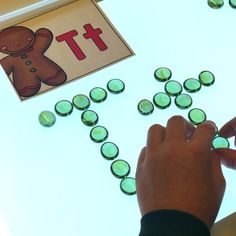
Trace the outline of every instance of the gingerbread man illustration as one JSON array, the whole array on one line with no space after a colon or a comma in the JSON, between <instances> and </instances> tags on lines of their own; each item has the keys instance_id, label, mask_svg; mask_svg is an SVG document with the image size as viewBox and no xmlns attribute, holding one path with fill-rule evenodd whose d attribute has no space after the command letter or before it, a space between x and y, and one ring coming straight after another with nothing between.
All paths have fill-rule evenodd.
<instances>
[{"instance_id":1,"label":"gingerbread man illustration","mask_svg":"<svg viewBox=\"0 0 236 236\"><path fill-rule=\"evenodd\" d=\"M31 29L21 26L13 26L0 31L0 52L9 55L4 58L0 60L0 63L8 76L12 73L12 82L19 95L22 97L30 97L35 95L39 91L41 87L41 83L51 86L57 86L63 84L67 78L66 74L63 69L50 59L44 55L47 50L51 44L53 39L53 35L51 31L45 28L40 28L34 33Z\"/></svg>"}]
</instances>

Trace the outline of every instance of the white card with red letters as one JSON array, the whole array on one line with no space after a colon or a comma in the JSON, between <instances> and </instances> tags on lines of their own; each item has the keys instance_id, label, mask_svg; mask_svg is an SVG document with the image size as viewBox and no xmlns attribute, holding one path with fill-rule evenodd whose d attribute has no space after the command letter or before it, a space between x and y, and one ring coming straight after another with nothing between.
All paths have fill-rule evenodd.
<instances>
[{"instance_id":1,"label":"white card with red letters","mask_svg":"<svg viewBox=\"0 0 236 236\"><path fill-rule=\"evenodd\" d=\"M99 7L93 0L79 0L16 25L1 29L0 34L0 63L10 80L20 99L24 100L50 90L66 83L82 77L88 74L126 58L134 54L132 50L113 26Z\"/></svg>"}]
</instances>

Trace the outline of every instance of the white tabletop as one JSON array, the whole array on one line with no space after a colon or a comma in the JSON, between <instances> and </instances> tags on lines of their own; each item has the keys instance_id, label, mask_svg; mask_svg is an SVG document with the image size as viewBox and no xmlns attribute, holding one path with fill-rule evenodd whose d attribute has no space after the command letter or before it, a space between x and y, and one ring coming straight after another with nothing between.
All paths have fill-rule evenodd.
<instances>
[{"instance_id":1,"label":"white tabletop","mask_svg":"<svg viewBox=\"0 0 236 236\"><path fill-rule=\"evenodd\" d=\"M90 128L83 125L80 119L81 112L75 110L69 117L58 117L55 125L50 128L43 128L38 121L38 115L43 110L52 110L56 102L62 99L71 100L73 96L79 93L87 94L95 86L105 87L109 79L118 78L124 81L126 85L125 91L118 95L109 94L106 102L98 104L93 103L90 108L98 113L100 119L99 124L103 125L109 130L109 141L115 142L120 150L119 158L127 160L132 168L130 176L134 176L139 151L145 144L147 129L154 123L165 124L170 116L177 114L187 117L188 110L180 110L173 105L166 110L155 110L151 116L141 116L137 110L137 103L144 98L151 99L155 93L163 90L163 85L154 79L153 74L156 68L163 66L169 67L173 74L172 78L181 82L190 77L197 77L202 70L209 70L215 74L216 82L212 87L203 87L197 94L192 94L193 106L204 110L208 118L214 120L219 127L235 116L236 86L235 56L236 52L234 45L236 35L234 31L236 19L236 11L226 3L222 9L214 10L208 7L206 1L185 0L173 1L151 0L147 1L105 0L99 4L134 51L136 55L86 77L24 102L20 101L4 72L0 69L0 96L1 102L0 135L1 144L0 153L0 220L1 236L52 236L91 236L96 235L111 236L137 236L139 231L140 214L135 196L127 196L119 190L119 181L110 172L110 162L103 159L100 153L100 144L93 143L89 137ZM235 211L236 187L236 172L222 167L227 183L225 196L217 218L219 220Z\"/></svg>"}]
</instances>

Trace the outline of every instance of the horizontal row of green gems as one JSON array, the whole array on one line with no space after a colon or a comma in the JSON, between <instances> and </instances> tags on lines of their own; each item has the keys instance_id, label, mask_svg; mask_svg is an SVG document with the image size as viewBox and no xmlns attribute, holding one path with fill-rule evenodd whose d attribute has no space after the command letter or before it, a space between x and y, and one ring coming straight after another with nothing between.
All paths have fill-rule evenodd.
<instances>
[{"instance_id":1,"label":"horizontal row of green gems","mask_svg":"<svg viewBox=\"0 0 236 236\"><path fill-rule=\"evenodd\" d=\"M191 93L199 91L201 89L201 85L208 86L212 85L215 81L215 78L213 74L209 71L205 70L200 73L198 77L198 80L193 78L188 78L190 79L185 80L183 85L186 91ZM161 67L157 69L156 69L154 73L154 77L160 82L164 82L168 81L172 77L172 73L170 69L166 67ZM171 96L176 96L176 95L181 93L182 89L182 85L178 82L174 80L172 80L168 82L170 83L166 83L165 88L166 92Z\"/></svg>"},{"instance_id":2,"label":"horizontal row of green gems","mask_svg":"<svg viewBox=\"0 0 236 236\"><path fill-rule=\"evenodd\" d=\"M165 67L162 67L158 68L156 71L155 69L154 76L156 79L157 80L161 82L165 82L169 80L170 80L171 76L172 78L172 73L170 69Z\"/></svg>"},{"instance_id":3,"label":"horizontal row of green gems","mask_svg":"<svg viewBox=\"0 0 236 236\"><path fill-rule=\"evenodd\" d=\"M70 115L73 111L73 105L70 101L66 100L62 100L58 102L57 102L54 107L56 114L58 114L60 116L66 116Z\"/></svg>"},{"instance_id":4,"label":"horizontal row of green gems","mask_svg":"<svg viewBox=\"0 0 236 236\"><path fill-rule=\"evenodd\" d=\"M50 127L54 125L56 121L56 117L54 113L50 111L42 111L39 115L38 120L39 118L39 122L42 126L46 127Z\"/></svg>"},{"instance_id":5,"label":"horizontal row of green gems","mask_svg":"<svg viewBox=\"0 0 236 236\"><path fill-rule=\"evenodd\" d=\"M195 125L198 125L205 121L206 121L207 117L205 112L202 110L198 108L194 108L190 110L188 114L188 117L191 122Z\"/></svg>"},{"instance_id":6,"label":"horizontal row of green gems","mask_svg":"<svg viewBox=\"0 0 236 236\"><path fill-rule=\"evenodd\" d=\"M154 105L158 108L161 109L165 109L171 105L171 98L169 95L169 94L163 92L159 92L155 94L153 98L153 103L150 100L146 99L141 100L138 104L138 111L143 115L147 115L151 114L154 110ZM175 105L181 109L186 109L192 106L192 99L190 95L186 94L180 94L175 97Z\"/></svg>"},{"instance_id":7,"label":"horizontal row of green gems","mask_svg":"<svg viewBox=\"0 0 236 236\"><path fill-rule=\"evenodd\" d=\"M213 149L224 148L229 148L230 146L230 144L227 138L220 136L216 135L218 136L215 136L212 142L212 147Z\"/></svg>"},{"instance_id":8,"label":"horizontal row of green gems","mask_svg":"<svg viewBox=\"0 0 236 236\"><path fill-rule=\"evenodd\" d=\"M91 110L88 110L84 111L81 115L81 119L83 123L84 124L88 126L93 126L97 124L99 119L99 118L96 112L95 112Z\"/></svg>"}]
</instances>

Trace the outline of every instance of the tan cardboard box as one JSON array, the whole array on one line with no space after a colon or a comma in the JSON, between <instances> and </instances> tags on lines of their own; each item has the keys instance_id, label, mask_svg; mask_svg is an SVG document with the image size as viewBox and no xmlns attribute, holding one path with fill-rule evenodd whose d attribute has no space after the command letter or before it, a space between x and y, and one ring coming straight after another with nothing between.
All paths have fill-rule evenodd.
<instances>
[{"instance_id":1,"label":"tan cardboard box","mask_svg":"<svg viewBox=\"0 0 236 236\"><path fill-rule=\"evenodd\" d=\"M19 0L9 0L7 1L3 1L0 3L1 7L0 8L0 30L9 26L20 23L21 22L29 19L39 15L50 11L54 9L62 6L77 1L75 0ZM102 0L94 0L98 2Z\"/></svg>"}]
</instances>

